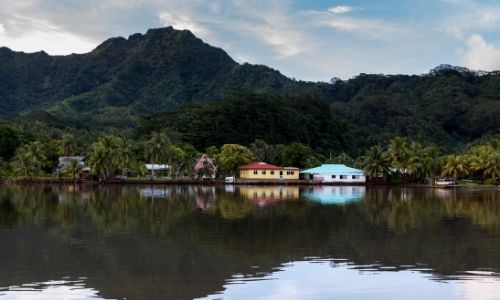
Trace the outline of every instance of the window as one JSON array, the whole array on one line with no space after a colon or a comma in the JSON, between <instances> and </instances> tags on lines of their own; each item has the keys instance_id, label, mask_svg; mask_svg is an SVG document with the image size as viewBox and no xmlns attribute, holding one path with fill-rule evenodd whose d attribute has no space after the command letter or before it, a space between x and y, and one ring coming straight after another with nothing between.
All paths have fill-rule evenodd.
<instances>
[{"instance_id":1,"label":"window","mask_svg":"<svg viewBox=\"0 0 500 300\"><path fill-rule=\"evenodd\" d=\"M262 173L262 175L266 175L266 170L263 170Z\"/></svg>"},{"instance_id":2,"label":"window","mask_svg":"<svg viewBox=\"0 0 500 300\"><path fill-rule=\"evenodd\" d=\"M347 179L347 175L340 175L340 179Z\"/></svg>"},{"instance_id":3,"label":"window","mask_svg":"<svg viewBox=\"0 0 500 300\"><path fill-rule=\"evenodd\" d=\"M253 173L255 175L259 174L258 173L257 170L254 170Z\"/></svg>"},{"instance_id":4,"label":"window","mask_svg":"<svg viewBox=\"0 0 500 300\"><path fill-rule=\"evenodd\" d=\"M336 175L331 175L331 178L334 179L336 178Z\"/></svg>"},{"instance_id":5,"label":"window","mask_svg":"<svg viewBox=\"0 0 500 300\"><path fill-rule=\"evenodd\" d=\"M273 170L269 172L271 173L269 174L274 175L274 171Z\"/></svg>"},{"instance_id":6,"label":"window","mask_svg":"<svg viewBox=\"0 0 500 300\"><path fill-rule=\"evenodd\" d=\"M294 175L294 171L291 171L291 175Z\"/></svg>"},{"instance_id":7,"label":"window","mask_svg":"<svg viewBox=\"0 0 500 300\"><path fill-rule=\"evenodd\" d=\"M352 179L357 179L360 177L357 175L352 175Z\"/></svg>"}]
</instances>

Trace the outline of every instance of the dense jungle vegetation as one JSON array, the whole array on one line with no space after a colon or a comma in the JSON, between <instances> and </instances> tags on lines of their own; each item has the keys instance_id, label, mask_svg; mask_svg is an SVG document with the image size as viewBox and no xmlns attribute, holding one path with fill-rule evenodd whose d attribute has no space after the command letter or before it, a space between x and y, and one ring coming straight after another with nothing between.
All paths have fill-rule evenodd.
<instances>
[{"instance_id":1,"label":"dense jungle vegetation","mask_svg":"<svg viewBox=\"0 0 500 300\"><path fill-rule=\"evenodd\" d=\"M130 161L140 162L156 160L170 161L169 156L189 157L188 161L211 148L213 156L222 151L223 145L239 144L251 149L254 144L264 143L275 148L275 154L263 158L270 162L304 167L332 160L341 155L360 159L377 150L390 163L381 171L400 170L406 179L420 180L428 175L442 173L446 155L453 153L466 161L467 170L455 175L493 181L498 177L478 173L481 168L473 165L470 155L482 156L498 168L498 136L500 132L500 74L496 72L477 72L458 67L440 66L423 75L377 75L361 74L351 79L326 82L305 82L287 78L277 71L261 65L238 64L222 50L208 45L187 31L178 31L170 27L150 30L145 34L134 34L127 38L111 38L89 53L65 56L50 56L43 52L27 54L0 47L0 156L3 160L5 174L23 174L27 176L52 170L58 155L77 154L93 157L104 148L130 152ZM404 152L441 158L429 171L420 171L418 176L408 167L390 157L389 150L394 141L404 145ZM120 170L132 170L121 163L107 161L113 166L101 171L109 176ZM30 172L20 153L37 154L35 166ZM153 158L149 144L156 137L164 148ZM352 159L357 167L367 167L358 159ZM488 154L478 154L477 147L483 147ZM72 139L70 151L62 145ZM233 169L226 166L221 169L230 174ZM405 164L411 161L418 165L425 163L406 159ZM253 151L253 158L261 158Z\"/></svg>"}]
</instances>

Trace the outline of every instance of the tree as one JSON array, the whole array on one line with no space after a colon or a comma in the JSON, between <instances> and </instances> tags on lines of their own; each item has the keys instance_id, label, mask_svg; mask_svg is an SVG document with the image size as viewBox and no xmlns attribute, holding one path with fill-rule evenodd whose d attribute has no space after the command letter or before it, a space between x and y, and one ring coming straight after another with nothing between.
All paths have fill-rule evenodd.
<instances>
[{"instance_id":1,"label":"tree","mask_svg":"<svg viewBox=\"0 0 500 300\"><path fill-rule=\"evenodd\" d=\"M107 136L101 137L98 141L92 144L89 157L88 162L92 169L104 179L107 179L114 175L116 170L120 168L118 167L117 152L117 147L120 142L120 138L113 136L109 135Z\"/></svg>"},{"instance_id":2,"label":"tree","mask_svg":"<svg viewBox=\"0 0 500 300\"><path fill-rule=\"evenodd\" d=\"M77 145L76 140L74 135L70 133L64 133L59 141L57 141L58 151L60 155L65 156L70 156L75 155L75 154L77 150Z\"/></svg>"},{"instance_id":3,"label":"tree","mask_svg":"<svg viewBox=\"0 0 500 300\"><path fill-rule=\"evenodd\" d=\"M0 156L5 160L10 160L14 155L17 149L21 143L21 138L20 133L10 127L6 125L0 125Z\"/></svg>"},{"instance_id":4,"label":"tree","mask_svg":"<svg viewBox=\"0 0 500 300\"><path fill-rule=\"evenodd\" d=\"M81 171L83 167L79 160L75 160L77 159L72 159L66 166L65 165L61 171L62 173L71 174L74 182L76 179L76 174L77 174Z\"/></svg>"},{"instance_id":5,"label":"tree","mask_svg":"<svg viewBox=\"0 0 500 300\"><path fill-rule=\"evenodd\" d=\"M399 172L404 173L407 165L409 152L408 146L406 138L397 136L393 138L390 142L387 151L387 157L391 165L396 168ZM415 163L413 161L413 166Z\"/></svg>"},{"instance_id":6,"label":"tree","mask_svg":"<svg viewBox=\"0 0 500 300\"><path fill-rule=\"evenodd\" d=\"M146 143L145 148L145 152L144 150L146 160L154 164L159 164L163 162L166 158L167 146L171 144L170 140L166 134L162 132L153 132L150 138ZM153 177L154 175L154 169L153 171Z\"/></svg>"},{"instance_id":7,"label":"tree","mask_svg":"<svg viewBox=\"0 0 500 300\"><path fill-rule=\"evenodd\" d=\"M495 183L498 178L500 178L500 151L497 151L493 146L489 145L482 145L480 146L473 147L470 151L469 159L470 169L478 174L483 180L488 181Z\"/></svg>"},{"instance_id":8,"label":"tree","mask_svg":"<svg viewBox=\"0 0 500 300\"><path fill-rule=\"evenodd\" d=\"M348 166L352 166L354 163L354 162L353 158L348 155L347 153L343 152L333 158L333 163L340 164L344 164Z\"/></svg>"},{"instance_id":9,"label":"tree","mask_svg":"<svg viewBox=\"0 0 500 300\"><path fill-rule=\"evenodd\" d=\"M219 158L219 164L225 174L233 175L237 173L239 166L250 162L254 160L255 158L252 152L247 148L241 145L235 144L224 144L221 148L221 152Z\"/></svg>"},{"instance_id":10,"label":"tree","mask_svg":"<svg viewBox=\"0 0 500 300\"><path fill-rule=\"evenodd\" d=\"M178 176L180 172L183 162L185 162L185 158L186 154L181 148L175 145L170 145L168 148L167 153L167 157L168 157L167 161L170 166L169 172L172 177Z\"/></svg>"},{"instance_id":11,"label":"tree","mask_svg":"<svg viewBox=\"0 0 500 300\"><path fill-rule=\"evenodd\" d=\"M368 149L362 159L362 163L363 169L366 174L371 177L376 177L380 174L387 174L390 172L389 161L387 158L385 153L380 145L376 145Z\"/></svg>"},{"instance_id":12,"label":"tree","mask_svg":"<svg viewBox=\"0 0 500 300\"><path fill-rule=\"evenodd\" d=\"M122 171L122 175L125 176L131 168L134 162L135 158L135 145L133 141L128 139L124 139L118 138L115 145L116 149L115 161L118 168Z\"/></svg>"},{"instance_id":13,"label":"tree","mask_svg":"<svg viewBox=\"0 0 500 300\"><path fill-rule=\"evenodd\" d=\"M284 162L286 166L291 166L301 168L303 168L307 166L311 166L312 162L316 163L318 161L314 157L314 152L309 146L299 143L293 143L286 146L283 150Z\"/></svg>"},{"instance_id":14,"label":"tree","mask_svg":"<svg viewBox=\"0 0 500 300\"><path fill-rule=\"evenodd\" d=\"M26 144L17 149L16 154L13 159L12 163L12 167L15 174L24 178L33 178L36 174L40 173L46 158L44 150L40 142L36 141L29 144Z\"/></svg>"},{"instance_id":15,"label":"tree","mask_svg":"<svg viewBox=\"0 0 500 300\"><path fill-rule=\"evenodd\" d=\"M447 176L451 176L455 178L458 178L462 176L468 175L470 170L466 156L452 155L448 155L445 159L444 165L442 169L442 175Z\"/></svg>"}]
</instances>

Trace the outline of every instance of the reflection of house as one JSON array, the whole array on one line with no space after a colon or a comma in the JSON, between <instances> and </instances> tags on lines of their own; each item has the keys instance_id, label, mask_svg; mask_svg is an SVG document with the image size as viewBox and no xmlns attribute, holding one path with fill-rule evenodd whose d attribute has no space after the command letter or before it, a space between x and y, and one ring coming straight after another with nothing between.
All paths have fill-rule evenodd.
<instances>
[{"instance_id":1,"label":"reflection of house","mask_svg":"<svg viewBox=\"0 0 500 300\"><path fill-rule=\"evenodd\" d=\"M315 186L308 189L302 193L302 197L308 200L322 203L323 204L342 204L359 201L364 197L366 192L364 186Z\"/></svg>"},{"instance_id":2,"label":"reflection of house","mask_svg":"<svg viewBox=\"0 0 500 300\"><path fill-rule=\"evenodd\" d=\"M302 171L299 173L308 175L310 180L311 179L318 182L333 183L362 183L366 182L366 177L363 171L355 168L348 167L342 164L324 164L320 166Z\"/></svg>"},{"instance_id":3,"label":"reflection of house","mask_svg":"<svg viewBox=\"0 0 500 300\"><path fill-rule=\"evenodd\" d=\"M247 200L256 205L263 206L269 205L279 201L286 200L291 200L299 198L299 186L240 186L238 189L239 193Z\"/></svg>"},{"instance_id":4,"label":"reflection of house","mask_svg":"<svg viewBox=\"0 0 500 300\"><path fill-rule=\"evenodd\" d=\"M299 169L292 167L281 167L270 164L263 162L256 162L244 165L239 168L240 174L240 178L244 179L265 180L297 180L299 177Z\"/></svg>"},{"instance_id":5,"label":"reflection of house","mask_svg":"<svg viewBox=\"0 0 500 300\"><path fill-rule=\"evenodd\" d=\"M164 187L158 187L151 186L147 187L143 187L139 188L139 193L141 197L148 198L168 198L170 195L170 189L168 189Z\"/></svg>"}]
</instances>

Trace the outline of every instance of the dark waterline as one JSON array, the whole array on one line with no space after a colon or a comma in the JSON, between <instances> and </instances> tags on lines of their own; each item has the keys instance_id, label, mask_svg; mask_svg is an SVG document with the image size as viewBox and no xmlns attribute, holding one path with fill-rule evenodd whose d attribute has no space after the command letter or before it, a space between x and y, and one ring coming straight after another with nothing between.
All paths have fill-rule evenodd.
<instances>
[{"instance_id":1,"label":"dark waterline","mask_svg":"<svg viewBox=\"0 0 500 300\"><path fill-rule=\"evenodd\" d=\"M500 192L496 190L451 189L345 186L340 187L258 186L115 186L101 187L45 186L1 186L0 194L0 298L15 299L56 299L64 295L65 299L187 299L196 298L219 299L388 299L500 299Z\"/></svg>"}]
</instances>

